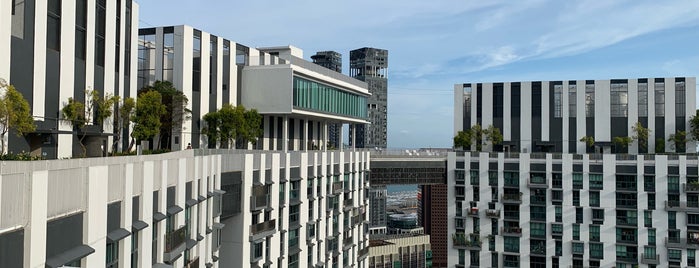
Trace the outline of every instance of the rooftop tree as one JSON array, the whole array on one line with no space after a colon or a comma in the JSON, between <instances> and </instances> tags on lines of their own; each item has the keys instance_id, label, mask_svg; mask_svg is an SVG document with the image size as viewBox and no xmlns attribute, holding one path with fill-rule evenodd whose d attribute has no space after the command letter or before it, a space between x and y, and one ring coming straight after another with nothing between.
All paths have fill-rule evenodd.
<instances>
[{"instance_id":1,"label":"rooftop tree","mask_svg":"<svg viewBox=\"0 0 699 268\"><path fill-rule=\"evenodd\" d=\"M0 97L0 142L1 140L0 154L5 154L5 148L6 146L4 137L10 130L14 130L17 136L23 136L36 130L33 118L30 112L30 107L27 101L20 92L16 90L14 86L7 84L4 80L0 79L0 88L5 90L4 94Z\"/></svg>"},{"instance_id":2,"label":"rooftop tree","mask_svg":"<svg viewBox=\"0 0 699 268\"><path fill-rule=\"evenodd\" d=\"M156 91L147 91L139 94L135 112L131 120L134 124L134 128L131 135L133 139L137 142L150 139L154 137L158 134L162 126L161 119L167 112L166 106L162 102L162 97L160 93Z\"/></svg>"}]
</instances>

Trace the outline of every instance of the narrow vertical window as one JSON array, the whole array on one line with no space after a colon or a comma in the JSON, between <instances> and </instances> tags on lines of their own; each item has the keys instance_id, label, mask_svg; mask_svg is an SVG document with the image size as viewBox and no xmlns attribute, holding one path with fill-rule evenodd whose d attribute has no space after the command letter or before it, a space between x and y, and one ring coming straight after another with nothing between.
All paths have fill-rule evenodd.
<instances>
[{"instance_id":1,"label":"narrow vertical window","mask_svg":"<svg viewBox=\"0 0 699 268\"><path fill-rule=\"evenodd\" d=\"M102 67L104 67L105 61L105 43L106 21L106 5L105 0L98 0L96 6L96 18L95 41L95 65Z\"/></svg>"},{"instance_id":2,"label":"narrow vertical window","mask_svg":"<svg viewBox=\"0 0 699 268\"><path fill-rule=\"evenodd\" d=\"M665 115L664 111L665 109L665 84L663 79L656 79L655 86L654 84L655 92L655 113L656 117L661 117Z\"/></svg>"},{"instance_id":3,"label":"narrow vertical window","mask_svg":"<svg viewBox=\"0 0 699 268\"><path fill-rule=\"evenodd\" d=\"M47 41L46 39L47 48L53 50L60 51L61 33L61 0L48 0L47 13L48 16L47 21Z\"/></svg>"},{"instance_id":4,"label":"narrow vertical window","mask_svg":"<svg viewBox=\"0 0 699 268\"><path fill-rule=\"evenodd\" d=\"M647 117L648 115L648 86L647 82L642 84L639 80L638 89L638 116L641 117Z\"/></svg>"},{"instance_id":5,"label":"narrow vertical window","mask_svg":"<svg viewBox=\"0 0 699 268\"><path fill-rule=\"evenodd\" d=\"M82 60L86 60L86 42L87 34L86 36L87 28L87 0L76 0L76 24L75 47L75 57Z\"/></svg>"},{"instance_id":6,"label":"narrow vertical window","mask_svg":"<svg viewBox=\"0 0 699 268\"><path fill-rule=\"evenodd\" d=\"M121 0L117 0L116 3L116 22L115 29L116 27L115 58L115 71L118 72L119 70L121 60L120 59L120 52L121 30Z\"/></svg>"},{"instance_id":7,"label":"narrow vertical window","mask_svg":"<svg viewBox=\"0 0 699 268\"><path fill-rule=\"evenodd\" d=\"M685 106L686 100L685 89L685 81L676 81L675 84L675 116L678 117L684 116L686 112Z\"/></svg>"},{"instance_id":8,"label":"narrow vertical window","mask_svg":"<svg viewBox=\"0 0 699 268\"><path fill-rule=\"evenodd\" d=\"M201 86L201 32L195 30L193 41L193 65L192 90L199 93Z\"/></svg>"},{"instance_id":9,"label":"narrow vertical window","mask_svg":"<svg viewBox=\"0 0 699 268\"><path fill-rule=\"evenodd\" d=\"M616 83L612 82L610 87L611 87L610 97L611 113L611 117L627 117L628 107L628 83Z\"/></svg>"},{"instance_id":10,"label":"narrow vertical window","mask_svg":"<svg viewBox=\"0 0 699 268\"><path fill-rule=\"evenodd\" d=\"M586 84L585 87L585 97L586 113L586 117L594 117L595 111L594 104L595 106L595 85L593 84Z\"/></svg>"},{"instance_id":11,"label":"narrow vertical window","mask_svg":"<svg viewBox=\"0 0 699 268\"><path fill-rule=\"evenodd\" d=\"M554 117L557 118L561 118L562 116L562 111L563 99L562 101L563 88L561 84L557 84L555 85L554 86Z\"/></svg>"},{"instance_id":12,"label":"narrow vertical window","mask_svg":"<svg viewBox=\"0 0 699 268\"><path fill-rule=\"evenodd\" d=\"M577 96L577 85L571 81L569 85L568 86L568 92L569 98L568 96L569 104L569 117L576 117L577 109Z\"/></svg>"},{"instance_id":13,"label":"narrow vertical window","mask_svg":"<svg viewBox=\"0 0 699 268\"><path fill-rule=\"evenodd\" d=\"M168 81L173 82L173 77L174 55L174 32L165 31L163 38L163 67L162 81Z\"/></svg>"}]
</instances>

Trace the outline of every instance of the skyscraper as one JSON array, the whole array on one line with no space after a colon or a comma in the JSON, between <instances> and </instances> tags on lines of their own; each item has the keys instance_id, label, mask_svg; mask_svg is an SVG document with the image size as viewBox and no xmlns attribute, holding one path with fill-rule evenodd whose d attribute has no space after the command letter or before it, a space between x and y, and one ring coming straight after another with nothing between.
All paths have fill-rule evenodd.
<instances>
[{"instance_id":1,"label":"skyscraper","mask_svg":"<svg viewBox=\"0 0 699 268\"><path fill-rule=\"evenodd\" d=\"M365 47L350 51L350 76L366 82L371 95L368 99L367 110L370 124L366 125L356 126L354 130L350 132L350 136L357 135L354 139L350 138L350 141L354 140L357 144L351 144L358 148L387 148L387 91L388 83L387 79L388 69L388 50Z\"/></svg>"}]
</instances>

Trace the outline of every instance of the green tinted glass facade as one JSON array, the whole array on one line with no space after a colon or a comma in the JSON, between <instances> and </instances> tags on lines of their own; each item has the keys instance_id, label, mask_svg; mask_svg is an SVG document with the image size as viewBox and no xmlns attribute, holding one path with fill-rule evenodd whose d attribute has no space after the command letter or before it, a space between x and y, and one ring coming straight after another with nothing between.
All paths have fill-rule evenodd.
<instances>
[{"instance_id":1,"label":"green tinted glass facade","mask_svg":"<svg viewBox=\"0 0 699 268\"><path fill-rule=\"evenodd\" d=\"M298 77L294 77L293 96L293 106L300 109L351 117L365 119L367 118L367 98L362 96L343 91L336 88Z\"/></svg>"}]
</instances>

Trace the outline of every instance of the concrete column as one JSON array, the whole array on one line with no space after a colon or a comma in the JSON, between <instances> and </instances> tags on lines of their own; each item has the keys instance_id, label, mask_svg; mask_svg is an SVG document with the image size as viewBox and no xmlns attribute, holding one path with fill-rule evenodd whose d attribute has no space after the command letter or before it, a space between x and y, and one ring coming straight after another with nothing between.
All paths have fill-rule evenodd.
<instances>
[{"instance_id":1,"label":"concrete column","mask_svg":"<svg viewBox=\"0 0 699 268\"><path fill-rule=\"evenodd\" d=\"M283 143L282 148L283 152L288 152L289 148L289 133L288 128L289 130L289 124L288 120L289 120L287 116L285 116L283 117L282 136L282 140L281 142Z\"/></svg>"},{"instance_id":2,"label":"concrete column","mask_svg":"<svg viewBox=\"0 0 699 268\"><path fill-rule=\"evenodd\" d=\"M140 231L138 239L138 246L141 250L139 255L138 266L141 267L149 267L152 263L152 257L155 252L152 252L152 245L153 225L154 225L152 217L153 213L153 180L144 180L142 182L142 194L140 200L140 204L141 208L139 210L142 215L139 215L142 220L150 225L150 226ZM154 163L151 161L147 161L143 163L142 174L137 174L142 178L152 177L154 168Z\"/></svg>"},{"instance_id":3,"label":"concrete column","mask_svg":"<svg viewBox=\"0 0 699 268\"><path fill-rule=\"evenodd\" d=\"M308 142L309 144L308 133L309 122L310 121L306 120L304 122L304 128L302 140L302 150L307 151L308 151Z\"/></svg>"},{"instance_id":4,"label":"concrete column","mask_svg":"<svg viewBox=\"0 0 699 268\"><path fill-rule=\"evenodd\" d=\"M31 200L29 204L30 210L29 215L28 224L25 228L24 251L24 261L25 267L44 267L46 258L47 213L47 205L46 198L48 195L48 171L35 171L30 174L31 178L30 184L31 186L30 195L27 199Z\"/></svg>"},{"instance_id":5,"label":"concrete column","mask_svg":"<svg viewBox=\"0 0 699 268\"><path fill-rule=\"evenodd\" d=\"M87 207L84 219L83 233L83 242L93 248L95 252L87 256L83 261L83 267L102 267L105 265L106 253L106 235L105 220L107 217L107 204L108 194L106 185L106 178L105 174L109 174L107 166L92 166L88 168L88 186Z\"/></svg>"}]
</instances>

